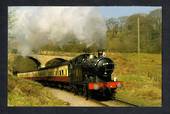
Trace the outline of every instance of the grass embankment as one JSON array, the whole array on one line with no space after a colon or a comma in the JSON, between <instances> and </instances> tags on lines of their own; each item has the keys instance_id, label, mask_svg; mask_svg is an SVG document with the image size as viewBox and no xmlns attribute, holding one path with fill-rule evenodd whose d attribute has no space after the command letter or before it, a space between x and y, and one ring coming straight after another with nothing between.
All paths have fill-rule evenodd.
<instances>
[{"instance_id":1,"label":"grass embankment","mask_svg":"<svg viewBox=\"0 0 170 114\"><path fill-rule=\"evenodd\" d=\"M19 79L16 77L9 75L8 78L8 106L65 106L69 105L68 103L58 99L54 96L52 94L49 90L48 88L44 88L41 84L31 81L22 79Z\"/></svg>"},{"instance_id":2,"label":"grass embankment","mask_svg":"<svg viewBox=\"0 0 170 114\"><path fill-rule=\"evenodd\" d=\"M13 76L11 72L14 61L16 57L14 56L16 55L12 55L8 56L8 106L66 106L70 104L61 100L60 100L53 95L49 89L44 87L40 84L36 82L28 80L23 79L19 79L15 76Z\"/></svg>"},{"instance_id":3,"label":"grass embankment","mask_svg":"<svg viewBox=\"0 0 170 114\"><path fill-rule=\"evenodd\" d=\"M138 55L135 53L108 53L107 55L113 59L115 61L116 65L115 71L113 74L113 76L117 76L120 81L123 81L123 85L124 85L121 89L117 90L116 98L117 97L128 102L133 103L142 106L161 106L162 92L162 70L161 55L159 54L140 54L140 56L138 59Z\"/></svg>"}]
</instances>

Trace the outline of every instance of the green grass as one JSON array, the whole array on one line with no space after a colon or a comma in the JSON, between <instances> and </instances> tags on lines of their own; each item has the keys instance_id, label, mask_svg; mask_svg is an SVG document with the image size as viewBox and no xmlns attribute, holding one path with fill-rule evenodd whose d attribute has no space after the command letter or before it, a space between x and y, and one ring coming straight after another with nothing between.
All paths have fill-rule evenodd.
<instances>
[{"instance_id":1,"label":"green grass","mask_svg":"<svg viewBox=\"0 0 170 114\"><path fill-rule=\"evenodd\" d=\"M114 61L115 59L116 66L115 71L113 74L113 76L117 76L120 81L123 81L123 87L117 90L117 92L116 97L117 97L128 102L136 104L140 106L144 106L157 107L161 106L162 94L162 70L161 55L159 54L140 54L138 58L138 54L134 53L108 53L107 55L113 59Z\"/></svg>"},{"instance_id":2,"label":"green grass","mask_svg":"<svg viewBox=\"0 0 170 114\"><path fill-rule=\"evenodd\" d=\"M148 78L144 76L134 75L122 75L124 76L119 76L119 80L123 81L123 85L124 85L121 89L117 90L117 92L116 97L117 97L124 100L129 102L132 103L136 104L140 106L161 106L161 88L154 85L156 84L153 84L157 82L153 81L152 81Z\"/></svg>"},{"instance_id":3,"label":"green grass","mask_svg":"<svg viewBox=\"0 0 170 114\"><path fill-rule=\"evenodd\" d=\"M45 88L40 84L29 80L19 79L16 77L9 75L8 78L8 106L68 106L69 104L69 103L62 101L57 98L51 93L49 89Z\"/></svg>"}]
</instances>

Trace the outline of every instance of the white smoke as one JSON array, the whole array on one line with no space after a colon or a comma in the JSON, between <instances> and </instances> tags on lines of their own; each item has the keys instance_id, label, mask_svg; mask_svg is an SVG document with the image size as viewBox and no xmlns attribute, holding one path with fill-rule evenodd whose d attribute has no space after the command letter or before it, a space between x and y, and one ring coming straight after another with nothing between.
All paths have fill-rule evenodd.
<instances>
[{"instance_id":1,"label":"white smoke","mask_svg":"<svg viewBox=\"0 0 170 114\"><path fill-rule=\"evenodd\" d=\"M16 7L16 17L17 17L14 29L15 36L17 40L18 44L18 51L23 55L28 55L31 53L32 49L37 49L42 46L48 43L48 41L56 42L60 42L58 44L62 45L66 44L69 37L67 37L69 33L73 34L80 42L88 44L87 45L87 46L91 45L95 42L97 41L101 41L101 42L105 39L106 35L106 26L104 18L102 16L96 7ZM100 46L103 43L99 43Z\"/></svg>"}]
</instances>

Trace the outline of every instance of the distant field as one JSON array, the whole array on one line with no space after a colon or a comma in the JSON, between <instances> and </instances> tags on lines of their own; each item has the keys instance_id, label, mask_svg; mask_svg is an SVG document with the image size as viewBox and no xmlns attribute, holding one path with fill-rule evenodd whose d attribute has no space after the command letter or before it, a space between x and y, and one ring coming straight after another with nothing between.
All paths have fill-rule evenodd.
<instances>
[{"instance_id":1,"label":"distant field","mask_svg":"<svg viewBox=\"0 0 170 114\"><path fill-rule=\"evenodd\" d=\"M117 78L118 76L118 80L123 81L123 87L117 91L116 97L129 102L134 103L141 106L161 106L162 94L162 58L161 54L149 54L141 53L138 57L138 53L106 53L107 57L111 58L114 62L116 66L113 74L112 77L116 76ZM54 54L65 56L73 57L79 54L77 53L67 53L59 52ZM13 60L15 55L10 55L8 59ZM9 60L9 69L11 65L10 61Z\"/></svg>"}]
</instances>

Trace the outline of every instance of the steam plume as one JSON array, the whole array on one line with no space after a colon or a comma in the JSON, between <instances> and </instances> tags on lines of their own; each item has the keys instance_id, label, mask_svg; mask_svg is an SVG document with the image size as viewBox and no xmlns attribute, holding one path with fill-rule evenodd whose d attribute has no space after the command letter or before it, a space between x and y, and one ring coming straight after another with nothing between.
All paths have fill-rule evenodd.
<instances>
[{"instance_id":1,"label":"steam plume","mask_svg":"<svg viewBox=\"0 0 170 114\"><path fill-rule=\"evenodd\" d=\"M106 29L105 20L97 9L98 8L92 7L16 7L16 17L17 17L14 29L14 33L17 40L18 46L18 51L23 55L28 55L30 54L32 49L37 49L44 45L48 43L48 41L57 42L61 46L67 43L68 38L69 40L68 34L73 34L80 42L84 43L88 46L92 45L94 42L98 42L99 40L98 46L102 46L104 40L106 36Z\"/></svg>"}]
</instances>

